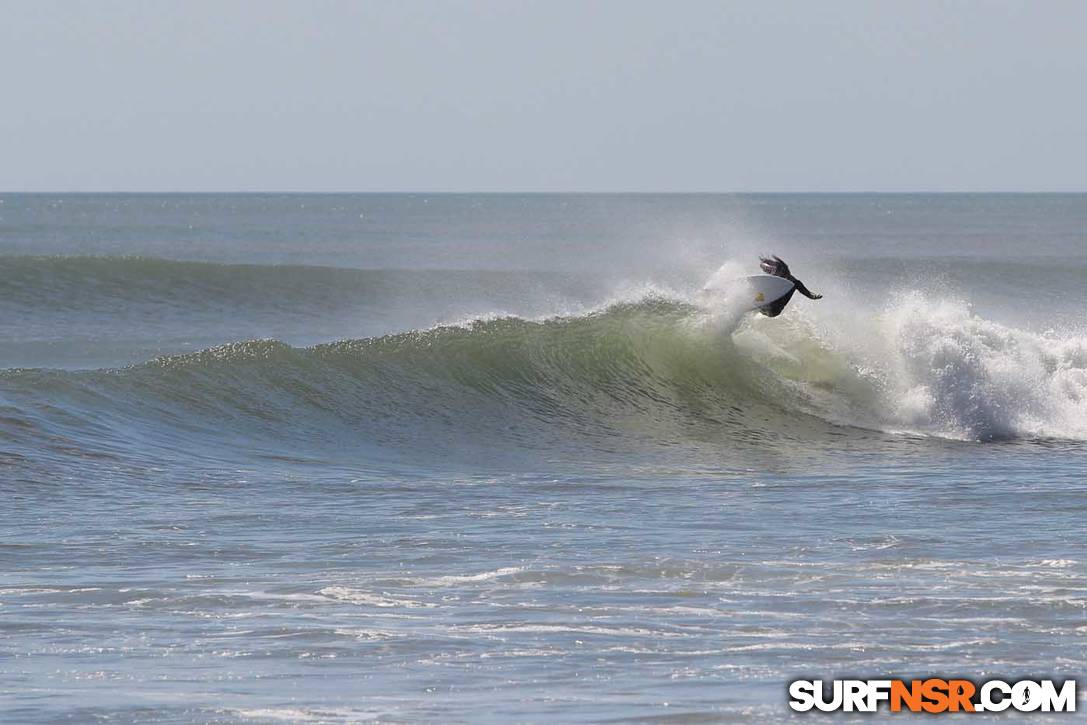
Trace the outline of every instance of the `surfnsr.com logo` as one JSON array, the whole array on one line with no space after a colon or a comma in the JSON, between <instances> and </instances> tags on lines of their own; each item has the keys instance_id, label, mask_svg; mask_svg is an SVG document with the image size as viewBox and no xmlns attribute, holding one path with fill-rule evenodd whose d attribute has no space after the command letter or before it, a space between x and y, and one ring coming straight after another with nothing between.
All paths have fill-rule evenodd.
<instances>
[{"instance_id":1,"label":"surfnsr.com logo","mask_svg":"<svg viewBox=\"0 0 1087 725\"><path fill-rule=\"evenodd\" d=\"M820 680L796 680L789 684L790 707L795 711L806 712L814 709L825 712L876 712L884 702L891 712L934 713L964 712L968 713L1001 712L1009 709L1020 712L1074 712L1076 708L1076 680L1065 680L1058 686L1053 680L1022 680L1010 683L1000 680L991 680L979 683L964 679L930 679L905 681L895 679L835 680L827 684Z\"/></svg>"}]
</instances>

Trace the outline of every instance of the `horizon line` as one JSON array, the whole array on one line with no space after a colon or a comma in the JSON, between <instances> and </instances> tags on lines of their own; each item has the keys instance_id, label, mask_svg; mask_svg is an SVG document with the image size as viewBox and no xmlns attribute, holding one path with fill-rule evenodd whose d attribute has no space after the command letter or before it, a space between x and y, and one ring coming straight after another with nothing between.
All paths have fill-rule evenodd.
<instances>
[{"instance_id":1,"label":"horizon line","mask_svg":"<svg viewBox=\"0 0 1087 725\"><path fill-rule=\"evenodd\" d=\"M222 189L206 190L164 189L144 190L120 189L102 190L26 189L22 190L2 189L0 195L30 194L105 195L113 194L148 195L334 195L366 194L373 195L540 195L629 195L721 196L766 195L995 195L1078 195L1087 194L1087 189L1079 190L838 190L829 191L809 190L747 190L743 191L693 190L680 191L674 190L462 190L425 189L421 190L346 190Z\"/></svg>"}]
</instances>

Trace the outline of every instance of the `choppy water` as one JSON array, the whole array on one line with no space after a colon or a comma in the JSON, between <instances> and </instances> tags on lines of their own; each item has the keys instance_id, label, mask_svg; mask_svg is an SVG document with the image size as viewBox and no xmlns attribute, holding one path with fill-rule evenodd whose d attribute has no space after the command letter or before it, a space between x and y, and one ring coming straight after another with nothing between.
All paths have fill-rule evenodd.
<instances>
[{"instance_id":1,"label":"choppy water","mask_svg":"<svg viewBox=\"0 0 1087 725\"><path fill-rule=\"evenodd\" d=\"M799 676L1079 676L1087 659L1087 456L1087 195L965 196L8 195L0 197L0 591L0 707L4 720L209 721L787 719L786 682ZM823 301L798 300L778 319L744 316L702 286L754 272L757 251L781 254Z\"/></svg>"}]
</instances>

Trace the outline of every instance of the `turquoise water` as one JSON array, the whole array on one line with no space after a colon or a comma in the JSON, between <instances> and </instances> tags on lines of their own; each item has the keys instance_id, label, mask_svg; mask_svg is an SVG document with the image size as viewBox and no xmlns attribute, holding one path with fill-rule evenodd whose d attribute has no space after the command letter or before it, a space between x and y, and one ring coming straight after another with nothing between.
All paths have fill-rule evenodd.
<instances>
[{"instance_id":1,"label":"turquoise water","mask_svg":"<svg viewBox=\"0 0 1087 725\"><path fill-rule=\"evenodd\" d=\"M1087 196L221 195L7 195L0 197L0 513L0 710L5 721L435 721L786 720L786 682L802 676L1079 676L1087 659L1086 330ZM728 280L756 272L757 252L777 252L823 301L796 299L778 319L741 315L728 295Z\"/></svg>"}]
</instances>

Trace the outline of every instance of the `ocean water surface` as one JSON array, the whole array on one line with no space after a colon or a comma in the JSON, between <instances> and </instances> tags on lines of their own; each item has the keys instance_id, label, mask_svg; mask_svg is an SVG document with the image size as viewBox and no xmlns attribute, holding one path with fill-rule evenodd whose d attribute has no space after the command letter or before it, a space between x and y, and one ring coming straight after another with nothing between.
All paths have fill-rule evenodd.
<instances>
[{"instance_id":1,"label":"ocean water surface","mask_svg":"<svg viewBox=\"0 0 1087 725\"><path fill-rule=\"evenodd\" d=\"M789 719L786 684L797 677L1080 677L1087 659L1087 195L76 195L0 194L0 626L0 719L6 722L559 721L769 721ZM729 294L729 281L757 271L758 252L777 252L822 300L795 299L779 319L742 314Z\"/></svg>"}]
</instances>

